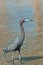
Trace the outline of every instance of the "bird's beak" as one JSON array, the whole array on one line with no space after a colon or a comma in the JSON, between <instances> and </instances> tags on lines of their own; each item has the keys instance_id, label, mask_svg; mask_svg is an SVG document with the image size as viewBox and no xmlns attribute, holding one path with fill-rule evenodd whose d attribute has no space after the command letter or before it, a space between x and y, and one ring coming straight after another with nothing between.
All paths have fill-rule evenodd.
<instances>
[{"instance_id":1,"label":"bird's beak","mask_svg":"<svg viewBox=\"0 0 43 65\"><path fill-rule=\"evenodd\" d=\"M34 21L30 19L25 19L24 21L26 22L30 21Z\"/></svg>"}]
</instances>

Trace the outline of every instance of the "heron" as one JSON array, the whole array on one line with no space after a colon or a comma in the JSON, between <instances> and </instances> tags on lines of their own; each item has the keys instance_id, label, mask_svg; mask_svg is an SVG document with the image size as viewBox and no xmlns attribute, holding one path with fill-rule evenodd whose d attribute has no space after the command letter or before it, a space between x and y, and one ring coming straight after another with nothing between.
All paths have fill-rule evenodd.
<instances>
[{"instance_id":1,"label":"heron","mask_svg":"<svg viewBox=\"0 0 43 65\"><path fill-rule=\"evenodd\" d=\"M5 52L6 53L14 51L12 52L17 51L19 52L19 60L21 60L21 57L20 50L25 38L25 31L23 25L24 22L33 21L28 19L22 18L22 19L21 18L19 22L20 30L20 35L17 39L16 37L16 40L12 42L14 43L12 43L3 49L4 54L5 56ZM13 65L14 65L14 56L12 54Z\"/></svg>"}]
</instances>

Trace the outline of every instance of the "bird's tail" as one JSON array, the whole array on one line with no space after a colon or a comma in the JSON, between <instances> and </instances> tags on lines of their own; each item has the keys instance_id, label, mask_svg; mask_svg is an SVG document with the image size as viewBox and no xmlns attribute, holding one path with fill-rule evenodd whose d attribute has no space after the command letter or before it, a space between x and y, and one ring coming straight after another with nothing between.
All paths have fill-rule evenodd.
<instances>
[{"instance_id":1,"label":"bird's tail","mask_svg":"<svg viewBox=\"0 0 43 65\"><path fill-rule=\"evenodd\" d=\"M7 48L4 48L3 51L3 55L4 57L7 52Z\"/></svg>"}]
</instances>

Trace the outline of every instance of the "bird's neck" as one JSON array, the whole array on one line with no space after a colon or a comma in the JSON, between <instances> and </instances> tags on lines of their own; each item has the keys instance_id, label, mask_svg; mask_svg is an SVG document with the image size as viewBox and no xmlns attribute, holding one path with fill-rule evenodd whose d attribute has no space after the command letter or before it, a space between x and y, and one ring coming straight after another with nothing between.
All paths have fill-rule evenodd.
<instances>
[{"instance_id":1,"label":"bird's neck","mask_svg":"<svg viewBox=\"0 0 43 65\"><path fill-rule=\"evenodd\" d=\"M25 38L25 33L24 28L22 23L20 26L20 31L21 29L20 34L20 36L23 38Z\"/></svg>"}]
</instances>

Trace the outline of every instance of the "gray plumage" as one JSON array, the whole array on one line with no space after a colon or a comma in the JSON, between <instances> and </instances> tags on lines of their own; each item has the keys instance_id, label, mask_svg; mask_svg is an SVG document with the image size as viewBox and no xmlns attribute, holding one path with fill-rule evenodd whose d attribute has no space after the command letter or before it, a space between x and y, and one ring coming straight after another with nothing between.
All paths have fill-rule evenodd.
<instances>
[{"instance_id":1,"label":"gray plumage","mask_svg":"<svg viewBox=\"0 0 43 65\"><path fill-rule=\"evenodd\" d=\"M7 47L3 49L4 53L5 53L18 50L18 52L20 48L23 43L24 39L21 37L17 37L16 40L13 40L12 43L7 46Z\"/></svg>"}]
</instances>

